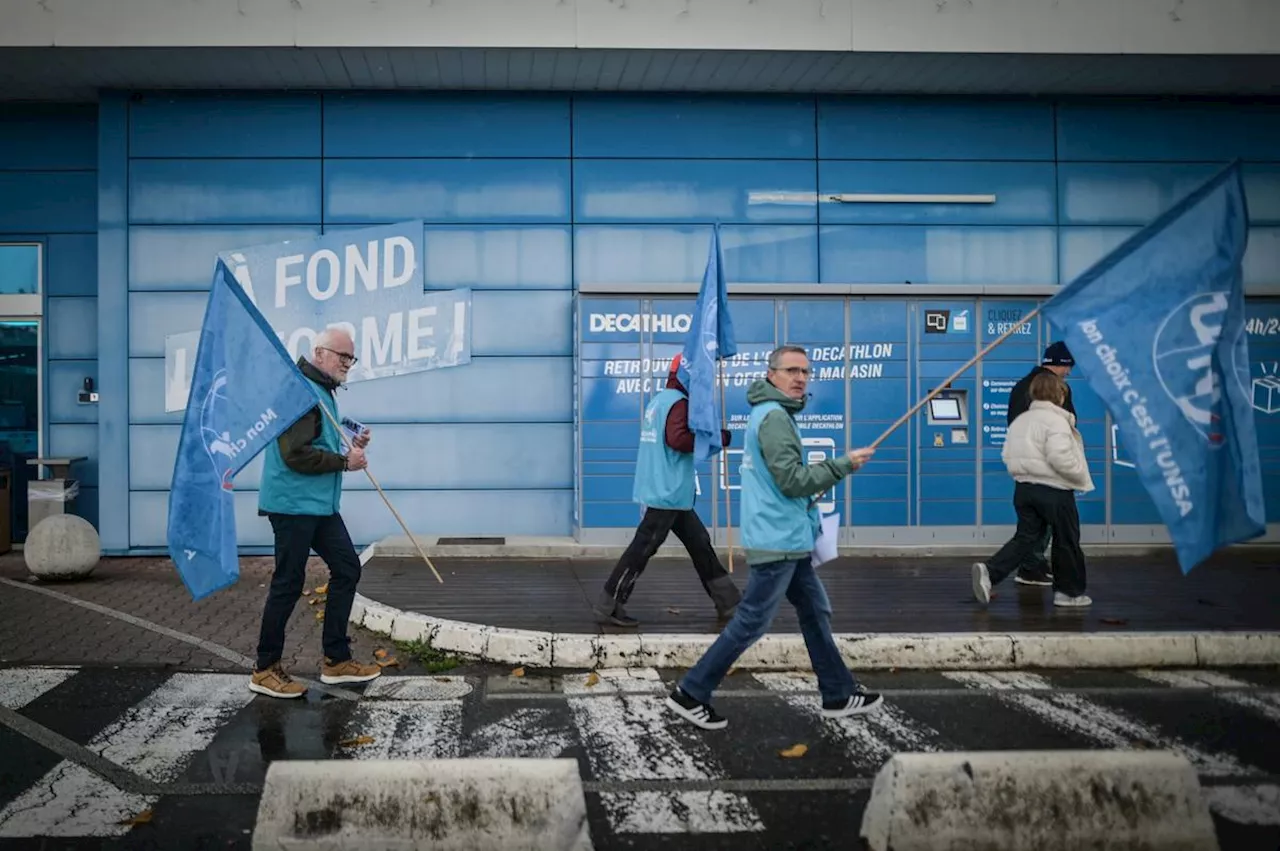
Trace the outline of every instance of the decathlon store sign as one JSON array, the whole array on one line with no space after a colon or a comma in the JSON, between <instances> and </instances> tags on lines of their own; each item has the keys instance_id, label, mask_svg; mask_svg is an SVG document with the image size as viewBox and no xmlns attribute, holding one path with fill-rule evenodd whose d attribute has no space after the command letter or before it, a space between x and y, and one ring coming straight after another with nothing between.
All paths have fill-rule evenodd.
<instances>
[{"instance_id":1,"label":"decathlon store sign","mask_svg":"<svg viewBox=\"0 0 1280 851\"><path fill-rule=\"evenodd\" d=\"M311 353L316 335L328 326L342 328L352 337L358 362L348 374L349 383L462 365L470 362L471 291L466 289L424 293L423 252L423 222L413 221L332 234L313 240L284 242L220 252L221 258L295 359ZM166 411L184 410L197 334L176 334L166 339Z\"/></svg>"},{"instance_id":2,"label":"decathlon store sign","mask_svg":"<svg viewBox=\"0 0 1280 851\"><path fill-rule=\"evenodd\" d=\"M589 313L588 326L591 333L687 333L691 327L692 315L683 313L677 314L670 313L656 314L620 313Z\"/></svg>"}]
</instances>

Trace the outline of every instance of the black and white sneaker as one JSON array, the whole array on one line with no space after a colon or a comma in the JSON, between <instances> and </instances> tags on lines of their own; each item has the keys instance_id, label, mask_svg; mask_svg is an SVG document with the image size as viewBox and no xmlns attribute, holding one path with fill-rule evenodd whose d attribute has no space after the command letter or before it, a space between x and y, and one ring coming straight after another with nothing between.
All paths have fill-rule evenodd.
<instances>
[{"instance_id":1,"label":"black and white sneaker","mask_svg":"<svg viewBox=\"0 0 1280 851\"><path fill-rule=\"evenodd\" d=\"M871 712L880 706L884 702L881 694L859 689L846 700L834 703L828 703L824 701L821 714L825 718L841 718Z\"/></svg>"},{"instance_id":2,"label":"black and white sneaker","mask_svg":"<svg viewBox=\"0 0 1280 851\"><path fill-rule=\"evenodd\" d=\"M667 700L666 705L674 713L698 727L707 730L719 730L727 727L727 719L717 714L710 704L702 703L685 693L678 687L672 691Z\"/></svg>"},{"instance_id":3,"label":"black and white sneaker","mask_svg":"<svg viewBox=\"0 0 1280 851\"><path fill-rule=\"evenodd\" d=\"M1040 569L1032 570L1019 570L1015 578L1015 582L1019 584L1031 586L1052 586L1053 582L1053 578L1051 574L1044 570Z\"/></svg>"}]
</instances>

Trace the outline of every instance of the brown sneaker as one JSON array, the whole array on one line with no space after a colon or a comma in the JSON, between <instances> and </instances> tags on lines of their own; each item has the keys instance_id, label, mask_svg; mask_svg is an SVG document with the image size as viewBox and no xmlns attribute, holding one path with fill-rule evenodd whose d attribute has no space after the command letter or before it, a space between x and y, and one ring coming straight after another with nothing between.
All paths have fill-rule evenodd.
<instances>
[{"instance_id":1,"label":"brown sneaker","mask_svg":"<svg viewBox=\"0 0 1280 851\"><path fill-rule=\"evenodd\" d=\"M254 671L251 676L250 690L256 693L278 698L287 699L301 697L306 692L306 688L292 679L289 675L284 672L280 664L277 663L261 671Z\"/></svg>"},{"instance_id":2,"label":"brown sneaker","mask_svg":"<svg viewBox=\"0 0 1280 851\"><path fill-rule=\"evenodd\" d=\"M326 684L340 684L363 683L378 678L383 671L377 664L363 664L351 659L334 664L326 657L322 666L321 681Z\"/></svg>"}]
</instances>

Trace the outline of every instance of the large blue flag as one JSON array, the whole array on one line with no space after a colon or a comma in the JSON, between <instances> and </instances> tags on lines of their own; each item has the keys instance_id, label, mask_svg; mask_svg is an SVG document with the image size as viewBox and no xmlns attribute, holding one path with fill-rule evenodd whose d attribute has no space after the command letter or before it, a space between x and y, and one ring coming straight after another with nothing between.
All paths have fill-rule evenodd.
<instances>
[{"instance_id":1,"label":"large blue flag","mask_svg":"<svg viewBox=\"0 0 1280 851\"><path fill-rule=\"evenodd\" d=\"M189 592L196 601L234 583L239 575L232 477L287 428L318 403L318 396L287 354L278 337L252 303L221 260L217 261L206 311L170 491L168 525L168 549Z\"/></svg>"},{"instance_id":2,"label":"large blue flag","mask_svg":"<svg viewBox=\"0 0 1280 851\"><path fill-rule=\"evenodd\" d=\"M1248 214L1239 163L1222 171L1066 287L1041 310L1062 332L1080 370L1111 413L1145 487L1168 528L1184 574L1221 547L1261 535L1265 530L1261 468L1252 406L1241 264L1247 243Z\"/></svg>"},{"instance_id":3,"label":"large blue flag","mask_svg":"<svg viewBox=\"0 0 1280 851\"><path fill-rule=\"evenodd\" d=\"M720 395L717 388L718 360L736 355L737 351L732 320L727 303L727 288L721 254L719 225L713 230L708 259L682 357L682 367L688 371L689 381L685 383L689 393L689 427L695 437L694 461L698 462L710 459L720 451L723 414Z\"/></svg>"}]
</instances>

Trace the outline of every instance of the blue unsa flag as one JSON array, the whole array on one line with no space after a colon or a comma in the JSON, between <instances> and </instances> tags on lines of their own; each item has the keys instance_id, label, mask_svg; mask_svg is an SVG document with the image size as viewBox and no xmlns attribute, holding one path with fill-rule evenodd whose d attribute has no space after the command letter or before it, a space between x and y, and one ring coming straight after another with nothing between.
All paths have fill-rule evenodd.
<instances>
[{"instance_id":1,"label":"blue unsa flag","mask_svg":"<svg viewBox=\"0 0 1280 851\"><path fill-rule=\"evenodd\" d=\"M1265 532L1263 487L1253 408L1241 264L1248 239L1248 214L1239 162L1223 170L1063 289L1041 311L1063 333L1078 367L1110 412L1144 486L1168 528L1184 574L1223 546L1257 537Z\"/></svg>"},{"instance_id":2,"label":"blue unsa flag","mask_svg":"<svg viewBox=\"0 0 1280 851\"><path fill-rule=\"evenodd\" d=\"M682 369L687 369L689 378L685 385L689 393L688 427L695 437L694 462L700 462L712 458L720 451L723 414L720 395L717 389L718 360L736 355L737 349L732 320L727 303L727 288L721 253L719 225L715 225L712 235L707 263L683 351Z\"/></svg>"},{"instance_id":3,"label":"blue unsa flag","mask_svg":"<svg viewBox=\"0 0 1280 851\"><path fill-rule=\"evenodd\" d=\"M232 478L271 442L318 402L318 396L290 358L274 332L220 259L216 264L202 329L170 490L167 539L169 553L194 600L199 600L234 583L239 575Z\"/></svg>"}]
</instances>

